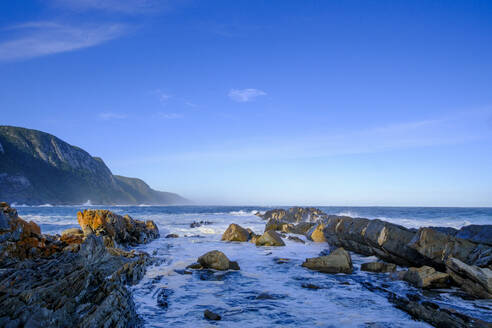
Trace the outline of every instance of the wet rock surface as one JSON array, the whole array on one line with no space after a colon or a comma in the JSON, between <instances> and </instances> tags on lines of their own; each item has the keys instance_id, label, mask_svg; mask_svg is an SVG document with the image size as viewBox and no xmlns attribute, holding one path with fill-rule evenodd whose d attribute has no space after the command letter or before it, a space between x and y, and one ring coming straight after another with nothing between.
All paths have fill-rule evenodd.
<instances>
[{"instance_id":1,"label":"wet rock surface","mask_svg":"<svg viewBox=\"0 0 492 328\"><path fill-rule=\"evenodd\" d=\"M437 271L433 268L428 266L424 266L419 268L412 267L405 271L398 273L398 277L401 277L401 279L406 281L417 287L422 288L444 288L449 287L450 283L449 278L449 274Z\"/></svg>"},{"instance_id":2,"label":"wet rock surface","mask_svg":"<svg viewBox=\"0 0 492 328\"><path fill-rule=\"evenodd\" d=\"M302 265L302 266L312 270L319 271L325 273L345 273L349 274L352 273L353 269L352 261L350 255L347 251L342 248L338 248L328 255L314 258L308 258Z\"/></svg>"},{"instance_id":3,"label":"wet rock surface","mask_svg":"<svg viewBox=\"0 0 492 328\"><path fill-rule=\"evenodd\" d=\"M361 270L363 271L379 273L385 273L392 272L396 271L397 267L395 264L388 263L382 262L370 262L368 263L363 263L361 266Z\"/></svg>"},{"instance_id":4,"label":"wet rock surface","mask_svg":"<svg viewBox=\"0 0 492 328\"><path fill-rule=\"evenodd\" d=\"M223 252L216 250L208 252L203 255L199 257L197 261L201 268L197 266L189 266L189 268L195 269L199 269L203 268L208 269L213 269L222 271L229 270L240 270L238 263L234 261L230 261L227 257Z\"/></svg>"},{"instance_id":5,"label":"wet rock surface","mask_svg":"<svg viewBox=\"0 0 492 328\"><path fill-rule=\"evenodd\" d=\"M223 234L221 240L224 241L233 241L244 242L248 241L251 237L252 233L246 229L245 229L239 225L232 223Z\"/></svg>"},{"instance_id":6,"label":"wet rock surface","mask_svg":"<svg viewBox=\"0 0 492 328\"><path fill-rule=\"evenodd\" d=\"M107 210L86 210L77 213L78 222L85 235L93 234L110 237L116 243L124 245L131 245L133 246L144 243L148 243L159 236L159 230L153 221L143 221L135 220L128 215L122 216Z\"/></svg>"},{"instance_id":7,"label":"wet rock surface","mask_svg":"<svg viewBox=\"0 0 492 328\"><path fill-rule=\"evenodd\" d=\"M274 231L272 230L268 230L270 231L267 231L262 235L256 239L255 244L258 246L285 246L285 244L280 235Z\"/></svg>"},{"instance_id":8,"label":"wet rock surface","mask_svg":"<svg viewBox=\"0 0 492 328\"><path fill-rule=\"evenodd\" d=\"M26 222L17 215L17 211L5 203L0 203L0 250L1 254L0 275L0 327L137 327L140 323L131 294L126 286L136 284L143 276L150 259L147 254L115 248L115 240L131 243L145 242L159 234L156 225L127 219L114 215L107 210L105 216L88 214L79 219L84 226L85 231L77 228L64 230L60 236L42 235L39 227L33 222Z\"/></svg>"}]
</instances>

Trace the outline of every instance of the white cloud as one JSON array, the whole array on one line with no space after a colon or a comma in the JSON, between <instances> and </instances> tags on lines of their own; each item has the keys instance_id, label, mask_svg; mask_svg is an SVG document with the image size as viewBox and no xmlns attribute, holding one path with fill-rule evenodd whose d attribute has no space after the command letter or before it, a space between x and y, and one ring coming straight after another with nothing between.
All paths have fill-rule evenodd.
<instances>
[{"instance_id":1,"label":"white cloud","mask_svg":"<svg viewBox=\"0 0 492 328\"><path fill-rule=\"evenodd\" d=\"M98 45L121 36L127 32L127 27L122 24L108 24L84 26L75 26L46 21L41 21L37 22L30 22L6 28L13 37L0 43L0 61L18 60L59 53L77 50Z\"/></svg>"},{"instance_id":2,"label":"white cloud","mask_svg":"<svg viewBox=\"0 0 492 328\"><path fill-rule=\"evenodd\" d=\"M158 113L158 117L164 119L178 119L183 118L183 115L178 113L164 113L160 112L162 113Z\"/></svg>"},{"instance_id":3,"label":"white cloud","mask_svg":"<svg viewBox=\"0 0 492 328\"><path fill-rule=\"evenodd\" d=\"M118 119L116 120L128 118L126 114L122 114L111 112L105 112L99 114L99 118L103 120L113 120Z\"/></svg>"},{"instance_id":4,"label":"white cloud","mask_svg":"<svg viewBox=\"0 0 492 328\"><path fill-rule=\"evenodd\" d=\"M160 89L158 89L152 92L155 96L156 94L159 100L162 105L166 105L169 99L173 96L165 92Z\"/></svg>"},{"instance_id":5,"label":"white cloud","mask_svg":"<svg viewBox=\"0 0 492 328\"><path fill-rule=\"evenodd\" d=\"M251 101L260 96L264 96L268 94L267 93L261 90L252 88L247 88L249 89L231 89L229 92L228 96L233 100L239 102L247 102Z\"/></svg>"},{"instance_id":6,"label":"white cloud","mask_svg":"<svg viewBox=\"0 0 492 328\"><path fill-rule=\"evenodd\" d=\"M75 11L88 11L95 10L111 12L116 12L126 14L136 14L154 12L162 10L164 6L167 6L167 1L151 0L56 0L51 3L57 7Z\"/></svg>"}]
</instances>

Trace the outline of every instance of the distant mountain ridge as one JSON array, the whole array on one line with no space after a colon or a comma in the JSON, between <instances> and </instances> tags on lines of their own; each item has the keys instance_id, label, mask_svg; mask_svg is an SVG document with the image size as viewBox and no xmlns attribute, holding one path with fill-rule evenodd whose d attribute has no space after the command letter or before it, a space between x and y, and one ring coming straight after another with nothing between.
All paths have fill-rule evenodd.
<instances>
[{"instance_id":1,"label":"distant mountain ridge","mask_svg":"<svg viewBox=\"0 0 492 328\"><path fill-rule=\"evenodd\" d=\"M89 200L94 204L145 204L154 205L185 204L189 201L174 193L164 192L153 190L143 180L114 175L100 157L94 157L79 147L73 146L50 134L35 130L10 126L0 126L0 200L21 204L37 205L49 203L54 205L69 204L82 204Z\"/></svg>"}]
</instances>

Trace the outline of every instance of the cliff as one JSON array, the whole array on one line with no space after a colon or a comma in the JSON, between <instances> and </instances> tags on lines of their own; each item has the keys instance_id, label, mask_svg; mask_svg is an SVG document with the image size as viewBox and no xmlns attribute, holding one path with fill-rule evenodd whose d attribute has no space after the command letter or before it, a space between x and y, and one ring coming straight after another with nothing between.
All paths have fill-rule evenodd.
<instances>
[{"instance_id":1,"label":"cliff","mask_svg":"<svg viewBox=\"0 0 492 328\"><path fill-rule=\"evenodd\" d=\"M91 155L82 149L71 145L52 135L40 131L10 126L0 126L0 199L21 204L82 204L89 200L94 204L182 204L188 201L177 194L153 190L142 180L113 175L102 159Z\"/></svg>"}]
</instances>

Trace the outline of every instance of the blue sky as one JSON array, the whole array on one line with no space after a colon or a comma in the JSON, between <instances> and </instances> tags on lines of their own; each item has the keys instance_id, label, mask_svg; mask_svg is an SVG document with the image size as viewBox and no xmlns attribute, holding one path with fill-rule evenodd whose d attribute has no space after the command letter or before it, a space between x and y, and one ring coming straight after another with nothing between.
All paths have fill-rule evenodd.
<instances>
[{"instance_id":1,"label":"blue sky","mask_svg":"<svg viewBox=\"0 0 492 328\"><path fill-rule=\"evenodd\" d=\"M104 159L115 174L140 177L157 189L177 192L197 202L219 204L316 205L492 206L492 1L246 1L61 0L4 1L0 3L0 103L2 123L47 131Z\"/></svg>"}]
</instances>

